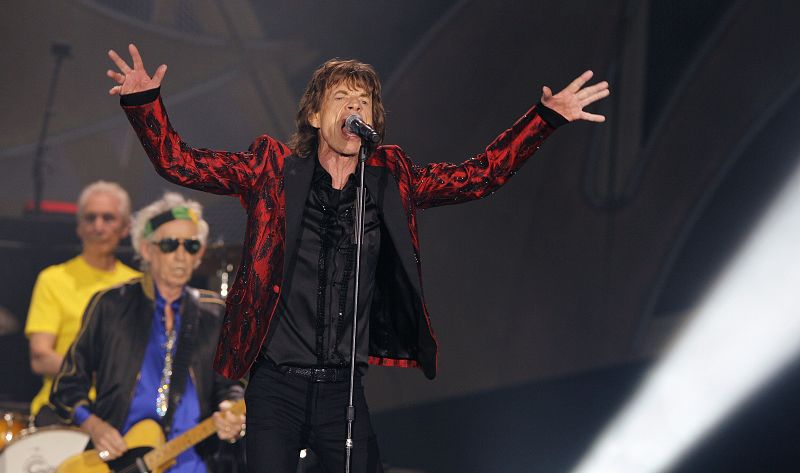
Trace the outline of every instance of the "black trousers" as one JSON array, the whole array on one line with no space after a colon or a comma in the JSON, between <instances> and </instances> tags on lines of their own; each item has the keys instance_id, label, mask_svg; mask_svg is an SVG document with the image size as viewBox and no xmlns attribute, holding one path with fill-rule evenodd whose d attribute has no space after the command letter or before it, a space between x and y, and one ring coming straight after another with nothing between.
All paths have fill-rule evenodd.
<instances>
[{"instance_id":1,"label":"black trousers","mask_svg":"<svg viewBox=\"0 0 800 473\"><path fill-rule=\"evenodd\" d=\"M245 394L247 410L247 426L246 445L248 472L253 473L296 473L301 449L308 448L316 455L326 473L344 473L345 443L347 436L346 411L348 403L349 381L326 383L317 383L296 375L280 372L261 359L253 369ZM351 473L379 473L383 472L360 377L356 377L354 393L355 419L353 423L353 447L351 455Z\"/></svg>"}]
</instances>

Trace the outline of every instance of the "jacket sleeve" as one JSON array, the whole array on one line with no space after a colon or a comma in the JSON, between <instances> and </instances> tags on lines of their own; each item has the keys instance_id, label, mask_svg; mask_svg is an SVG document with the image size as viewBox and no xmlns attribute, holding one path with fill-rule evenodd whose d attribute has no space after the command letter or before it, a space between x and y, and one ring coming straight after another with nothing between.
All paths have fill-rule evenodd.
<instances>
[{"instance_id":1,"label":"jacket sleeve","mask_svg":"<svg viewBox=\"0 0 800 473\"><path fill-rule=\"evenodd\" d=\"M261 136L253 142L248 151L236 152L218 151L201 148L193 148L186 144L172 127L158 89L127 95L121 97L121 104L146 153L159 174L169 181L178 185L217 194L230 195L238 195L244 199L253 188L264 167L270 165L269 161L288 154L288 148L278 141L266 135Z\"/></svg>"},{"instance_id":2,"label":"jacket sleeve","mask_svg":"<svg viewBox=\"0 0 800 473\"><path fill-rule=\"evenodd\" d=\"M84 313L80 330L76 338L65 355L60 371L54 379L50 395L50 401L58 415L65 420L71 421L77 407L84 406L92 411L92 404L89 398L89 392L92 385L93 376L100 358L101 324L103 318L102 301L105 290L94 295L90 301Z\"/></svg>"},{"instance_id":3,"label":"jacket sleeve","mask_svg":"<svg viewBox=\"0 0 800 473\"><path fill-rule=\"evenodd\" d=\"M214 372L214 394L217 406L221 402L225 400L237 401L244 398L244 391L243 382L229 379Z\"/></svg>"},{"instance_id":4,"label":"jacket sleeve","mask_svg":"<svg viewBox=\"0 0 800 473\"><path fill-rule=\"evenodd\" d=\"M460 164L442 163L432 163L425 166L412 166L411 175L411 190L414 202L418 208L428 208L441 205L454 204L482 198L494 192L508 181L516 172L539 148L544 140L559 126L566 123L566 119L550 109L539 104L532 108L508 129L503 132L489 144L483 152Z\"/></svg>"}]
</instances>

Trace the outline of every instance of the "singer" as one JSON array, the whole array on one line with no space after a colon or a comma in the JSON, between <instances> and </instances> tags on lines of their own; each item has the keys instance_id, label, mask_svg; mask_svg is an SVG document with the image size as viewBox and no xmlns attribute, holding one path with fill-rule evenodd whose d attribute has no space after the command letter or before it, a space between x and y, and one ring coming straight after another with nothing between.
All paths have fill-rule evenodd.
<instances>
[{"instance_id":1,"label":"singer","mask_svg":"<svg viewBox=\"0 0 800 473\"><path fill-rule=\"evenodd\" d=\"M330 473L344 471L350 344L354 288L354 232L353 213L357 156L364 135L346 119L355 114L383 139L384 115L379 78L371 66L354 60L330 60L315 71L301 99L296 118L296 131L287 145L263 134L243 153L190 148L172 128L159 93L167 65L158 66L152 77L147 73L137 48L131 43L132 68L112 50L108 54L119 70L106 73L116 84L108 93L120 96L121 103L157 172L174 184L239 198L247 210L246 250L230 295L215 359L215 369L231 379L251 373L247 392L247 455L249 472L295 472L300 448L311 448ZM423 297L416 213L420 209L484 198L504 184L558 126L577 120L603 122L605 117L584 111L584 107L609 95L607 82L586 86L593 74L588 70L555 95L545 86L540 101L477 155L460 164L440 163L416 166L398 145L375 145L365 164L366 209L358 307L354 441L351 472L383 471L360 379L371 365L420 368L428 379L436 377L437 343Z\"/></svg>"}]
</instances>

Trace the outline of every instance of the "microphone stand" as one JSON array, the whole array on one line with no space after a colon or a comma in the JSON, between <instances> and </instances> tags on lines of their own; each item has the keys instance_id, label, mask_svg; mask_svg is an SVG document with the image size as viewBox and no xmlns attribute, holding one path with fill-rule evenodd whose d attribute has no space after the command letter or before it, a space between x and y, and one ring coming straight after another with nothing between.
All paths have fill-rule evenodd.
<instances>
[{"instance_id":1,"label":"microphone stand","mask_svg":"<svg viewBox=\"0 0 800 473\"><path fill-rule=\"evenodd\" d=\"M352 432L352 426L355 416L355 408L353 403L356 356L356 350L359 297L361 252L364 233L365 196L364 175L365 163L368 154L369 146L362 137L362 142L359 152L359 183L356 194L355 229L356 254L355 263L355 277L352 332L349 389L349 401L346 414L347 422L347 435L346 444L345 473L350 473L351 453L353 447Z\"/></svg>"},{"instance_id":2,"label":"microphone stand","mask_svg":"<svg viewBox=\"0 0 800 473\"><path fill-rule=\"evenodd\" d=\"M69 57L71 48L69 44L61 42L53 42L51 45L51 53L55 56L56 62L49 86L45 110L42 125L37 143L32 172L33 177L34 197L34 212L38 215L41 211L41 205L44 186L45 164L44 154L49 122L52 114L56 87L62 62L65 58Z\"/></svg>"}]
</instances>

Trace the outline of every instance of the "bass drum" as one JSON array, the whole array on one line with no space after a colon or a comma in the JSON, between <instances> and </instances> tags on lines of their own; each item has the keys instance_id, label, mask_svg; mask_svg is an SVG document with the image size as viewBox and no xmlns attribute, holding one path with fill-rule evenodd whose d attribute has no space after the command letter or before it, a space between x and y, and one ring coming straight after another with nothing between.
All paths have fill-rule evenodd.
<instances>
[{"instance_id":1,"label":"bass drum","mask_svg":"<svg viewBox=\"0 0 800 473\"><path fill-rule=\"evenodd\" d=\"M89 435L77 428L58 426L39 428L22 431L21 435L11 441L0 455L0 473L53 473L58 465L69 457L82 452L90 439Z\"/></svg>"}]
</instances>

